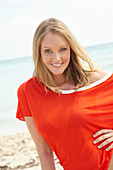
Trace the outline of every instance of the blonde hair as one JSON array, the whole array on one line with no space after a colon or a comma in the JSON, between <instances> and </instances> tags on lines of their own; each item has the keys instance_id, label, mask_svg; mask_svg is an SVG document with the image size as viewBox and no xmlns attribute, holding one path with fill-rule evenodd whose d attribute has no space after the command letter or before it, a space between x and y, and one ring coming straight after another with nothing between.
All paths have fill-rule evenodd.
<instances>
[{"instance_id":1,"label":"blonde hair","mask_svg":"<svg viewBox=\"0 0 113 170\"><path fill-rule=\"evenodd\" d=\"M79 87L88 85L90 83L89 80L89 73L96 70L93 63L86 52L77 41L71 32L64 23L59 20L55 18L50 18L48 19L43 21L38 27L35 32L33 40L33 54L34 70L33 77L37 77L40 82L44 84L43 85L49 89L54 89L58 90L58 88L53 78L51 73L48 69L44 64L42 60L41 55L40 49L41 47L41 43L43 39L48 32L55 33L57 33L64 37L65 41L66 40L70 47L70 62L64 73L66 80L67 83L71 83L75 85L75 89L79 88ZM85 60L86 64L84 62Z\"/></svg>"}]
</instances>

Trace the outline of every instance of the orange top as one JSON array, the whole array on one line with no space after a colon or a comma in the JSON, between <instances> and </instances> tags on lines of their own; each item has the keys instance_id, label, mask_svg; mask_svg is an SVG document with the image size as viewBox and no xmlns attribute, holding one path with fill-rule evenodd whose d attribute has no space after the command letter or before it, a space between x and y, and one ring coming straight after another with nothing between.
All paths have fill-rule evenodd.
<instances>
[{"instance_id":1,"label":"orange top","mask_svg":"<svg viewBox=\"0 0 113 170\"><path fill-rule=\"evenodd\" d=\"M100 149L96 148L98 146L93 144L94 139L93 134L100 130L105 128L109 129L113 128L113 73L108 73L105 77L95 83L92 83L88 88L88 86L80 88L76 91L69 90L70 92L66 90L62 90L63 93L59 96L59 94L51 90L46 94L44 86L37 81L35 77L31 78L26 82L21 85L18 90L18 105L16 117L19 119L24 121L24 116L32 116L35 122L37 130L40 134L50 146L55 153L64 169L65 170L107 170L109 165L112 154L112 150L105 152L106 146Z\"/></svg>"}]
</instances>

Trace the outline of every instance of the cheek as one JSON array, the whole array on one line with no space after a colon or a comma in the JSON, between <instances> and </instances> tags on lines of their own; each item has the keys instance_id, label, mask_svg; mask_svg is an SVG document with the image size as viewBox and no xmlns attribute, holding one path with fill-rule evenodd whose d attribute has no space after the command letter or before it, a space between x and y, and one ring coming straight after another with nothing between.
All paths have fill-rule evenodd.
<instances>
[{"instance_id":1,"label":"cheek","mask_svg":"<svg viewBox=\"0 0 113 170\"><path fill-rule=\"evenodd\" d=\"M49 58L43 54L42 55L41 54L42 60L45 65L49 62Z\"/></svg>"},{"instance_id":2,"label":"cheek","mask_svg":"<svg viewBox=\"0 0 113 170\"><path fill-rule=\"evenodd\" d=\"M61 54L62 59L66 62L69 62L70 60L70 51L66 51L66 52Z\"/></svg>"},{"instance_id":3,"label":"cheek","mask_svg":"<svg viewBox=\"0 0 113 170\"><path fill-rule=\"evenodd\" d=\"M67 53L66 61L69 62L70 62L70 52Z\"/></svg>"}]
</instances>

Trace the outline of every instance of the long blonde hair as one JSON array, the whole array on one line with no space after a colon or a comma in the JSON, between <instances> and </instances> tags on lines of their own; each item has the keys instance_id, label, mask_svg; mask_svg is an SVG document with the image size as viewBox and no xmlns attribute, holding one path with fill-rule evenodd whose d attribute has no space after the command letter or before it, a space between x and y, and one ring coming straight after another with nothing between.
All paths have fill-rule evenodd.
<instances>
[{"instance_id":1,"label":"long blonde hair","mask_svg":"<svg viewBox=\"0 0 113 170\"><path fill-rule=\"evenodd\" d=\"M43 21L38 27L35 32L33 40L33 54L34 70L33 77L37 77L40 82L44 84L43 85L49 89L54 89L58 90L58 88L53 78L51 73L48 69L44 64L42 60L41 55L40 49L41 47L41 43L43 39L48 32L55 33L57 33L64 37L70 47L70 62L64 73L66 80L67 83L71 83L75 85L75 89L79 88L79 87L88 85L90 83L89 80L90 75L89 73L93 71L94 71L98 70L95 68L93 63L86 52L84 48L81 47L81 46L75 38L74 36L64 23L59 20L55 18L50 18L48 19ZM85 61L86 63L86 64L84 63Z\"/></svg>"}]
</instances>

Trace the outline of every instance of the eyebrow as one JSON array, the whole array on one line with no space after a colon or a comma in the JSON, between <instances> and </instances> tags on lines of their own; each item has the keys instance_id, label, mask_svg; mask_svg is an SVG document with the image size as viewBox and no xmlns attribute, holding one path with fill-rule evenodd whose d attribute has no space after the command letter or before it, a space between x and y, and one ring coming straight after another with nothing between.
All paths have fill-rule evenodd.
<instances>
[{"instance_id":1,"label":"eyebrow","mask_svg":"<svg viewBox=\"0 0 113 170\"><path fill-rule=\"evenodd\" d=\"M60 48L64 47L68 47L68 45L64 45L60 46ZM48 48L52 48L50 47L44 46L43 49Z\"/></svg>"}]
</instances>

